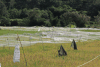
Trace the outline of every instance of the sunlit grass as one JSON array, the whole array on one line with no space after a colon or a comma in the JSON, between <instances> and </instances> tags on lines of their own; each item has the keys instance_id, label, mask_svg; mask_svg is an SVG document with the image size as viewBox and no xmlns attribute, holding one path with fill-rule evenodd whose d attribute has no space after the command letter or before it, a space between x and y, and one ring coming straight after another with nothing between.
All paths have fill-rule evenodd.
<instances>
[{"instance_id":1,"label":"sunlit grass","mask_svg":"<svg viewBox=\"0 0 100 67\"><path fill-rule=\"evenodd\" d=\"M100 54L100 41L98 40L94 40L96 41L79 42L76 43L77 45L78 50L74 50L70 47L71 45L71 43L64 43L56 44L46 43L40 44L42 43L37 43L37 44L25 47L23 47L25 54L25 55L27 62L27 67L76 67L94 58ZM14 47L11 47L9 51L9 47L4 47L6 48L0 47L0 62L2 66L3 67L26 67L26 65L24 57L22 48L20 46L20 63L18 62L14 63L13 61ZM100 58L99 58L95 60L94 61L89 63L84 66L87 67L99 67L96 65L99 65L100 66L99 62L97 61L100 61ZM58 50L59 50L61 45L63 46L68 55L66 56L59 57L58 54Z\"/></svg>"}]
</instances>

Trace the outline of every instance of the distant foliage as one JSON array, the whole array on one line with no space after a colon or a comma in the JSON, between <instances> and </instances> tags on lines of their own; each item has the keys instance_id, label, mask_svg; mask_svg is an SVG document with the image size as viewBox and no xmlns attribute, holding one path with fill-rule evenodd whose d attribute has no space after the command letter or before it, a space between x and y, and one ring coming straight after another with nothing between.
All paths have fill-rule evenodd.
<instances>
[{"instance_id":1,"label":"distant foliage","mask_svg":"<svg viewBox=\"0 0 100 67\"><path fill-rule=\"evenodd\" d=\"M18 22L18 26L29 26L29 24L30 20L27 18L23 18L22 21Z\"/></svg>"},{"instance_id":2,"label":"distant foliage","mask_svg":"<svg viewBox=\"0 0 100 67\"><path fill-rule=\"evenodd\" d=\"M18 20L16 19L12 20L10 20L11 24L11 26L17 26L18 24Z\"/></svg>"},{"instance_id":3,"label":"distant foliage","mask_svg":"<svg viewBox=\"0 0 100 67\"><path fill-rule=\"evenodd\" d=\"M99 14L96 16L94 16L95 20L96 23L97 21L97 24L100 24L100 15L100 11L98 11Z\"/></svg>"},{"instance_id":4,"label":"distant foliage","mask_svg":"<svg viewBox=\"0 0 100 67\"><path fill-rule=\"evenodd\" d=\"M75 23L77 27L84 27L86 22L88 22L90 20L88 16L85 16L86 15L80 14L78 12L67 12L61 15L60 17L62 19L61 22L63 22L64 23L64 25L67 25L70 24L71 22L75 22ZM64 21L64 22L63 21Z\"/></svg>"},{"instance_id":5,"label":"distant foliage","mask_svg":"<svg viewBox=\"0 0 100 67\"><path fill-rule=\"evenodd\" d=\"M21 10L20 15L21 20L22 19L28 17L29 11L28 12L27 8L25 8Z\"/></svg>"},{"instance_id":6,"label":"distant foliage","mask_svg":"<svg viewBox=\"0 0 100 67\"><path fill-rule=\"evenodd\" d=\"M21 13L22 12L17 9L15 7L14 9L10 9L9 11L11 20L12 19L14 19L19 17Z\"/></svg>"},{"instance_id":7,"label":"distant foliage","mask_svg":"<svg viewBox=\"0 0 100 67\"><path fill-rule=\"evenodd\" d=\"M6 17L9 18L9 13L8 13L6 5L0 0L0 20L2 17Z\"/></svg>"},{"instance_id":8,"label":"distant foliage","mask_svg":"<svg viewBox=\"0 0 100 67\"><path fill-rule=\"evenodd\" d=\"M99 21L100 17L99 15L100 7L99 9L100 5L100 0L0 0L0 22L1 24L1 20L3 24L1 25L5 25L5 23L9 24L8 23L8 20L7 22L5 20L3 23L2 18L3 17L5 17L7 19L20 19L24 20L19 22L16 21L14 24L15 26L15 24L19 25L23 26L21 25L28 26L26 25L33 26L37 26L35 25L40 26L42 25L47 26L59 26L57 27L61 26L64 27L72 24L77 26L77 27L98 26L100 23L100 19ZM9 23L13 24L13 21L12 21Z\"/></svg>"},{"instance_id":9,"label":"distant foliage","mask_svg":"<svg viewBox=\"0 0 100 67\"><path fill-rule=\"evenodd\" d=\"M47 21L44 21L44 25L50 27L51 25L50 21L49 20L45 20Z\"/></svg>"},{"instance_id":10,"label":"distant foliage","mask_svg":"<svg viewBox=\"0 0 100 67\"><path fill-rule=\"evenodd\" d=\"M0 25L3 26L9 26L10 24L10 19L5 17L3 17L2 16Z\"/></svg>"}]
</instances>

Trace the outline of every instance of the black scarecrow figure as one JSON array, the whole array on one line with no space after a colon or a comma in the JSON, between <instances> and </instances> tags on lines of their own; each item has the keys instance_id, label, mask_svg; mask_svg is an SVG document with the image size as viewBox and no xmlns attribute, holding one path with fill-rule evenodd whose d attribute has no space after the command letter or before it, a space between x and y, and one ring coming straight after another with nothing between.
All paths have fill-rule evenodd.
<instances>
[{"instance_id":1,"label":"black scarecrow figure","mask_svg":"<svg viewBox=\"0 0 100 67\"><path fill-rule=\"evenodd\" d=\"M64 49L62 45L60 46L60 50L58 50L58 54L59 56L63 56L64 54L64 56L68 54L67 53Z\"/></svg>"},{"instance_id":2,"label":"black scarecrow figure","mask_svg":"<svg viewBox=\"0 0 100 67\"><path fill-rule=\"evenodd\" d=\"M71 47L75 50L77 50L77 46L74 40L74 38L71 45Z\"/></svg>"}]
</instances>

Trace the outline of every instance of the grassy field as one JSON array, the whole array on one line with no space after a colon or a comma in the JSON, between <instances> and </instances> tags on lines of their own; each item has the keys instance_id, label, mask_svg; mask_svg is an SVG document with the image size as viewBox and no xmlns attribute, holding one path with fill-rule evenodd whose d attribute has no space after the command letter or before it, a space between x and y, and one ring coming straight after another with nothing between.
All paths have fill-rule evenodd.
<instances>
[{"instance_id":1,"label":"grassy field","mask_svg":"<svg viewBox=\"0 0 100 67\"><path fill-rule=\"evenodd\" d=\"M27 61L27 67L77 67L77 66L81 65L91 60L92 59L96 57L100 54L100 40L94 40L94 41L93 40L89 40L85 42L76 42L78 50L74 50L71 48L71 43L60 43L60 44L43 43L42 45L41 43L38 43L34 45L31 45L31 46L25 46L25 47L24 46L22 51L22 47L20 47L20 63L18 62L15 63L13 61L14 50L15 48L14 47L10 47L10 50L9 47L0 47L0 63L1 63L1 67L26 67L26 62L25 62L25 58L26 58L26 61ZM17 34L18 33L18 34L23 34L23 33L31 33L32 34L32 33L40 33L38 31L17 31L17 30L11 30L9 31L9 30L0 30L0 35L7 35L9 33L9 34ZM100 63L99 62L100 62L100 57L99 57L98 58L83 66L82 67L99 67L100 66ZM60 57L58 56L58 51L60 48L61 45L63 46L68 55L67 56L62 56ZM81 31L86 31L86 32L100 32L100 30L81 30ZM26 38L26 37L20 38L22 42L23 41L23 39L26 41L29 41L29 39ZM30 41L35 41L39 39L34 39ZM25 58L24 58L23 49L25 54ZM49 40L49 38L48 39L44 38L44 40ZM0 42L2 43L2 40Z\"/></svg>"},{"instance_id":2,"label":"grassy field","mask_svg":"<svg viewBox=\"0 0 100 67\"><path fill-rule=\"evenodd\" d=\"M100 32L100 30L81 30L79 31L91 32Z\"/></svg>"},{"instance_id":3,"label":"grassy field","mask_svg":"<svg viewBox=\"0 0 100 67\"><path fill-rule=\"evenodd\" d=\"M19 33L17 34L29 33L40 33L37 31L26 31L14 30L0 30L0 35L11 34L16 34Z\"/></svg>"},{"instance_id":4,"label":"grassy field","mask_svg":"<svg viewBox=\"0 0 100 67\"><path fill-rule=\"evenodd\" d=\"M27 67L76 67L94 58L100 54L100 41L98 40L94 40L96 41L79 42L76 43L77 45L78 50L74 50L70 47L71 45L71 43L64 43L58 44L54 44L42 43L44 44L37 43L37 44L26 47L25 48L24 46L22 51L22 47L20 47L20 63L18 62L14 63L13 61L14 47L11 47L9 50L9 47L4 47L6 48L0 47L0 62L2 66L3 67L26 67L25 59L24 56L23 51L23 49L24 50L27 63ZM100 57L98 57L98 58L87 64L82 67L96 67L100 66ZM63 56L59 57L58 54L58 50L59 50L61 45L63 46L68 55L67 56Z\"/></svg>"}]
</instances>

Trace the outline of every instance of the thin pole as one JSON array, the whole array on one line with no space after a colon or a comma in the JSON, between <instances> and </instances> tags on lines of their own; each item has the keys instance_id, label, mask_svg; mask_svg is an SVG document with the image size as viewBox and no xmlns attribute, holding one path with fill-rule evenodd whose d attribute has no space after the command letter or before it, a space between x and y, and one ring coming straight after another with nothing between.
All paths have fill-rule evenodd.
<instances>
[{"instance_id":1,"label":"thin pole","mask_svg":"<svg viewBox=\"0 0 100 67\"><path fill-rule=\"evenodd\" d=\"M9 49L10 51L9 41L8 36L7 38ZM8 33L9 35L9 32Z\"/></svg>"},{"instance_id":2,"label":"thin pole","mask_svg":"<svg viewBox=\"0 0 100 67\"><path fill-rule=\"evenodd\" d=\"M18 35L18 34L17 32L17 37L20 42L23 52L26 64L27 67L27 61L26 60L24 51L21 43L20 39Z\"/></svg>"}]
</instances>

